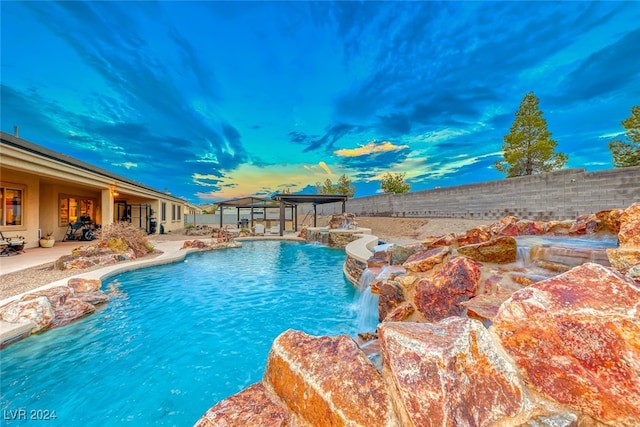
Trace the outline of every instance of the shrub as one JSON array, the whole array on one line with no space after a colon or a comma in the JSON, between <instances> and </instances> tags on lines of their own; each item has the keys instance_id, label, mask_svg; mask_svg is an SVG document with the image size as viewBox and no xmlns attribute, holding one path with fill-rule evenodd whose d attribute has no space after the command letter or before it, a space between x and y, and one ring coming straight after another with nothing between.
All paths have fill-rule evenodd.
<instances>
[{"instance_id":1,"label":"shrub","mask_svg":"<svg viewBox=\"0 0 640 427\"><path fill-rule=\"evenodd\" d=\"M132 249L137 257L143 256L152 251L153 247L149 242L146 233L127 222L116 222L111 224L105 225L98 231L97 236L100 242L112 249L123 252L130 248Z\"/></svg>"}]
</instances>

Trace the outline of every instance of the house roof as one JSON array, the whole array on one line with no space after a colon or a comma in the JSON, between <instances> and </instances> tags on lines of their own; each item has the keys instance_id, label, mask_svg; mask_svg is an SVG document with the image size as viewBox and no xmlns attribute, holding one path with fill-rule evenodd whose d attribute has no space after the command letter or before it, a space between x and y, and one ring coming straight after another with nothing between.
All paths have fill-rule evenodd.
<instances>
[{"instance_id":1,"label":"house roof","mask_svg":"<svg viewBox=\"0 0 640 427\"><path fill-rule=\"evenodd\" d=\"M106 177L112 180L122 182L159 194L166 198L173 199L192 206L193 205L181 198L153 188L125 177L64 154L51 150L23 139L11 135L5 132L0 132L0 140L2 144L16 148L20 150L28 152L59 162Z\"/></svg>"}]
</instances>

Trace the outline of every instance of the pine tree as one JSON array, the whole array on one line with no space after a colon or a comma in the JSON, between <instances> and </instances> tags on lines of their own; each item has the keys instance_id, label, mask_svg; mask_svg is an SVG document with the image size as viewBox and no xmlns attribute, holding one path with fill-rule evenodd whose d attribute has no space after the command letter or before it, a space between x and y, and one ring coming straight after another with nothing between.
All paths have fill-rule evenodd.
<instances>
[{"instance_id":1,"label":"pine tree","mask_svg":"<svg viewBox=\"0 0 640 427\"><path fill-rule=\"evenodd\" d=\"M640 106L633 106L631 109L632 116L622 121L622 125L626 130L626 137L627 141L617 139L610 141L609 146L613 159L613 164L616 168L621 167L636 166L640 165Z\"/></svg>"},{"instance_id":2,"label":"pine tree","mask_svg":"<svg viewBox=\"0 0 640 427\"><path fill-rule=\"evenodd\" d=\"M381 188L384 193L402 194L408 192L410 189L410 184L406 183L405 178L406 173L386 173L381 181Z\"/></svg>"},{"instance_id":3,"label":"pine tree","mask_svg":"<svg viewBox=\"0 0 640 427\"><path fill-rule=\"evenodd\" d=\"M525 96L517 112L509 134L504 136L503 152L504 160L495 162L494 166L499 171L507 174L507 177L530 175L562 168L567 160L567 155L554 152L557 145L556 141L551 138L551 134L548 130L546 120L542 116L542 111L538 108L539 99L530 91Z\"/></svg>"},{"instance_id":4,"label":"pine tree","mask_svg":"<svg viewBox=\"0 0 640 427\"><path fill-rule=\"evenodd\" d=\"M356 190L354 186L351 185L351 180L344 173L339 179L335 189L335 194L346 195L351 199L354 195Z\"/></svg>"},{"instance_id":5,"label":"pine tree","mask_svg":"<svg viewBox=\"0 0 640 427\"><path fill-rule=\"evenodd\" d=\"M336 194L341 195L346 195L351 199L354 195L356 190L355 186L351 186L351 180L344 173L339 179L337 184L334 185L331 180L332 179L327 178L324 183L316 182L315 186L318 194L323 194L332 195Z\"/></svg>"}]
</instances>

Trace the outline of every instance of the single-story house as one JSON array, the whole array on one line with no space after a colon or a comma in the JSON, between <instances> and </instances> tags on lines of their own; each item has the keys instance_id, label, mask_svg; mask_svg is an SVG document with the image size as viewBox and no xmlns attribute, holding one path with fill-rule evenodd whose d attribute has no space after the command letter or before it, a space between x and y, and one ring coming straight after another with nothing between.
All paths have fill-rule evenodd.
<instances>
[{"instance_id":1,"label":"single-story house","mask_svg":"<svg viewBox=\"0 0 640 427\"><path fill-rule=\"evenodd\" d=\"M184 215L199 213L199 208L183 199L142 184L79 160L51 150L7 133L0 131L0 229L5 237L24 236L27 248L37 246L41 235L52 233L57 240L64 239L70 224L89 219L96 227L119 221L127 221L151 234L166 232L180 232L184 227Z\"/></svg>"}]
</instances>

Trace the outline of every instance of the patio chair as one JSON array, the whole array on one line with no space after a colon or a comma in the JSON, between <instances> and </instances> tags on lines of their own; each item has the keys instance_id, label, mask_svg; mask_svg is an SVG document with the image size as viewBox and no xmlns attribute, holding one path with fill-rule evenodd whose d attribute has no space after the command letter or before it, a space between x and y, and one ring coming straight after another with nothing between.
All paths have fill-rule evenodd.
<instances>
[{"instance_id":1,"label":"patio chair","mask_svg":"<svg viewBox=\"0 0 640 427\"><path fill-rule=\"evenodd\" d=\"M257 235L264 235L265 233L265 229L263 224L262 224L259 223L254 226L254 233Z\"/></svg>"},{"instance_id":2,"label":"patio chair","mask_svg":"<svg viewBox=\"0 0 640 427\"><path fill-rule=\"evenodd\" d=\"M6 256L17 255L24 252L24 239L16 237L9 237L5 238L1 231L0 233L0 256Z\"/></svg>"}]
</instances>

